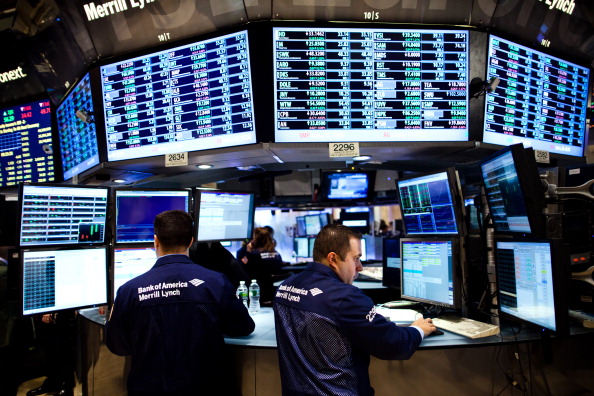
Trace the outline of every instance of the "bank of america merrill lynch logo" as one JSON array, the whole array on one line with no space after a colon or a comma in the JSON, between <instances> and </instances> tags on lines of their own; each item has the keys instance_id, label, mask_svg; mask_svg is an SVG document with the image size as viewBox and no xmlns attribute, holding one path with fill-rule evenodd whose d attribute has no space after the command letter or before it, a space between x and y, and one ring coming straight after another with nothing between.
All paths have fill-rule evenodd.
<instances>
[{"instance_id":1,"label":"bank of america merrill lynch logo","mask_svg":"<svg viewBox=\"0 0 594 396\"><path fill-rule=\"evenodd\" d=\"M190 283L196 287L197 287L205 282L202 280L196 279L192 279L194 280L190 280L189 283Z\"/></svg>"},{"instance_id":2,"label":"bank of america merrill lynch logo","mask_svg":"<svg viewBox=\"0 0 594 396\"><path fill-rule=\"evenodd\" d=\"M322 294L323 292L323 291L317 288L314 288L309 290L312 295L313 296L317 296L318 294Z\"/></svg>"}]
</instances>

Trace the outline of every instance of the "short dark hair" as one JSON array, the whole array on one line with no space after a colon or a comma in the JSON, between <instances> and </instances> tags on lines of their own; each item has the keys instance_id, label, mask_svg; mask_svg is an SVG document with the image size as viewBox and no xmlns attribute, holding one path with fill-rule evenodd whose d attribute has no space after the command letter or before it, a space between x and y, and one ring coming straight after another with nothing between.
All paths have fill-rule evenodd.
<instances>
[{"instance_id":1,"label":"short dark hair","mask_svg":"<svg viewBox=\"0 0 594 396\"><path fill-rule=\"evenodd\" d=\"M154 220L154 232L163 247L164 251L179 251L188 248L193 236L193 229L192 218L187 212L180 210L168 210L157 215Z\"/></svg>"},{"instance_id":2,"label":"short dark hair","mask_svg":"<svg viewBox=\"0 0 594 396\"><path fill-rule=\"evenodd\" d=\"M361 233L341 224L331 224L326 226L320 231L315 240L313 252L313 259L317 262L321 262L326 258L329 253L334 252L342 259L344 260L350 248L350 238L361 239L362 237Z\"/></svg>"}]
</instances>

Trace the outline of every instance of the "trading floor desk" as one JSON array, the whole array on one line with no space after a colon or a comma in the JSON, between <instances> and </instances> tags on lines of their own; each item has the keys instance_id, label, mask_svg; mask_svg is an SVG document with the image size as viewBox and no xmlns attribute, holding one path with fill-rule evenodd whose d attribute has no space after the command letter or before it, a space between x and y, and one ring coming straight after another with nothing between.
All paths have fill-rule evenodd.
<instances>
[{"instance_id":1,"label":"trading floor desk","mask_svg":"<svg viewBox=\"0 0 594 396\"><path fill-rule=\"evenodd\" d=\"M502 395L517 395L524 394L520 389L527 388L527 395L594 395L594 332L579 328L572 329L572 336L562 339L552 339L550 345L543 342L538 334L523 329L515 338L510 326L503 326L504 330L500 336L471 339L444 331L444 335L425 337L418 352L408 361L388 361L372 358L369 370L372 384L377 396L410 395L420 396L442 394L469 396L494 395L503 390ZM227 338L229 364L228 368L229 380L233 382L238 395L251 396L279 396L281 392L273 313L271 308L262 308L261 312L253 316L256 326L254 333L245 337ZM81 346L80 353L80 375L84 394L101 396L125 395L125 377L129 360L112 354L106 347L104 341L104 329L105 315L98 315L97 308L80 311ZM517 389L510 384L517 380Z\"/></svg>"}]
</instances>

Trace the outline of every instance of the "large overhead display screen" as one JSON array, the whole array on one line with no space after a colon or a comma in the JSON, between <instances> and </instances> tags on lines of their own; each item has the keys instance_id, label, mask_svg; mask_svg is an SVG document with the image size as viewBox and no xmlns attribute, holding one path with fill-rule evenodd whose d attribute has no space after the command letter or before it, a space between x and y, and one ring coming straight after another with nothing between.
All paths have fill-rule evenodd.
<instances>
[{"instance_id":1,"label":"large overhead display screen","mask_svg":"<svg viewBox=\"0 0 594 396\"><path fill-rule=\"evenodd\" d=\"M583 67L491 35L489 43L488 78L498 77L500 82L494 91L486 95L486 111L483 142L508 146L517 143L554 153L576 156L582 156L584 151L589 70Z\"/></svg>"},{"instance_id":2,"label":"large overhead display screen","mask_svg":"<svg viewBox=\"0 0 594 396\"><path fill-rule=\"evenodd\" d=\"M448 30L347 29L342 28L274 28L274 68L276 101L275 122L275 142L403 141L468 141L468 51L469 35L468 31Z\"/></svg>"},{"instance_id":3,"label":"large overhead display screen","mask_svg":"<svg viewBox=\"0 0 594 396\"><path fill-rule=\"evenodd\" d=\"M14 186L21 182L46 182L55 181L52 142L51 111L49 99L9 108L0 109L1 116L0 123L0 187Z\"/></svg>"},{"instance_id":4,"label":"large overhead display screen","mask_svg":"<svg viewBox=\"0 0 594 396\"><path fill-rule=\"evenodd\" d=\"M253 112L253 98L251 84L247 30L135 58L101 67L102 87L107 138L108 161L112 161L255 143L256 139Z\"/></svg>"}]
</instances>

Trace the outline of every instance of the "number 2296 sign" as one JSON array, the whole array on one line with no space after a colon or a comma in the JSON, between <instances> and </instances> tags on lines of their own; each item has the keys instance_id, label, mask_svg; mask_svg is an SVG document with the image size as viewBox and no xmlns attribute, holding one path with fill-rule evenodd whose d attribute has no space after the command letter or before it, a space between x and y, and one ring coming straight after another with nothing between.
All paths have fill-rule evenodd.
<instances>
[{"instance_id":1,"label":"number 2296 sign","mask_svg":"<svg viewBox=\"0 0 594 396\"><path fill-rule=\"evenodd\" d=\"M359 142L354 142L352 143L329 143L329 157L353 157L359 155Z\"/></svg>"},{"instance_id":2,"label":"number 2296 sign","mask_svg":"<svg viewBox=\"0 0 594 396\"><path fill-rule=\"evenodd\" d=\"M188 165L188 154L189 153L186 152L182 153L176 153L166 154L165 157L165 166L167 167L178 166L183 166Z\"/></svg>"}]
</instances>

